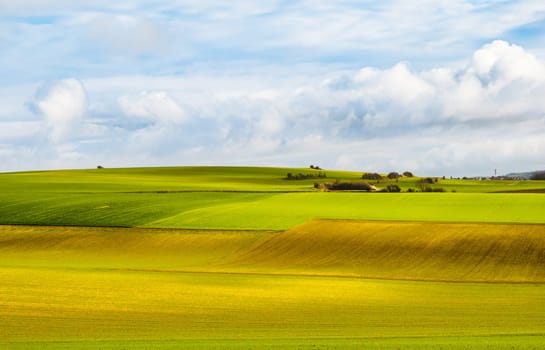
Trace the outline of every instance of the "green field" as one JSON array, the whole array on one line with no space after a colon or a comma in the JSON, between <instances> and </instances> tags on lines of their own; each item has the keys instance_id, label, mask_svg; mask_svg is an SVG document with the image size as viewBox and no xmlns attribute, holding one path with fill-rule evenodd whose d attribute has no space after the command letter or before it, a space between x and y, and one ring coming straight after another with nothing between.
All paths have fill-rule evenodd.
<instances>
[{"instance_id":1,"label":"green field","mask_svg":"<svg viewBox=\"0 0 545 350\"><path fill-rule=\"evenodd\" d=\"M174 168L108 169L0 174L0 349L361 349L541 349L545 344L545 195L537 193L488 193L545 188L545 183L536 181L492 181L440 180L438 184L456 193L339 193L314 191L314 180L284 181L285 173L311 173L308 169L184 167ZM361 173L327 171L328 180L357 180ZM414 179L399 180L401 188L414 187Z\"/></svg>"},{"instance_id":2,"label":"green field","mask_svg":"<svg viewBox=\"0 0 545 350\"><path fill-rule=\"evenodd\" d=\"M454 189L457 193L319 193L312 188L315 180L289 181L284 179L287 173L311 173L317 171L309 169L261 168L184 167L174 168L108 169L0 174L0 224L66 225L87 226L149 227L216 229L239 229L284 230L312 219L399 220L466 222L498 222L545 223L545 203L541 194L515 193L487 193L504 190L545 189L545 181L510 181L440 180L437 186ZM329 178L322 181L359 179L361 173L334 171L325 171ZM405 178L399 182L403 188L414 185L417 180Z\"/></svg>"}]
</instances>

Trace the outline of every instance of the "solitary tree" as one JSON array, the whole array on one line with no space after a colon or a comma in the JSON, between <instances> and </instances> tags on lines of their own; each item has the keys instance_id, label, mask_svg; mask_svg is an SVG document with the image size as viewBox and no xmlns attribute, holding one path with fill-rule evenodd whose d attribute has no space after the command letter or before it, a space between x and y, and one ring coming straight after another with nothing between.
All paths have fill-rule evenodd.
<instances>
[{"instance_id":1,"label":"solitary tree","mask_svg":"<svg viewBox=\"0 0 545 350\"><path fill-rule=\"evenodd\" d=\"M376 173L365 173L362 175L362 179L371 180L381 180L382 178L382 176L380 174Z\"/></svg>"},{"instance_id":2,"label":"solitary tree","mask_svg":"<svg viewBox=\"0 0 545 350\"><path fill-rule=\"evenodd\" d=\"M391 172L386 176L390 179L397 179L401 177L401 175L399 173L395 172Z\"/></svg>"}]
</instances>

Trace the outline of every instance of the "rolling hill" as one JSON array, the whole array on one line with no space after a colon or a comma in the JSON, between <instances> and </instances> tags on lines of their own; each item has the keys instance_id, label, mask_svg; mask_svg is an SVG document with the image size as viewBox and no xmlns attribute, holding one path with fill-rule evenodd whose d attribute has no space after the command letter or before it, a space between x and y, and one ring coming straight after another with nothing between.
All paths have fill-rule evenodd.
<instances>
[{"instance_id":1,"label":"rolling hill","mask_svg":"<svg viewBox=\"0 0 545 350\"><path fill-rule=\"evenodd\" d=\"M308 173L309 169L234 167L154 168L73 170L0 174L0 349L165 349L176 348L201 349L362 349L540 349L545 342L545 195L538 193L513 193L545 188L545 181L488 181L440 179L432 184L448 191L441 193L407 193L420 179L407 178L375 184L380 187L394 182L402 188L403 193L323 192L314 190L313 181L357 181L359 173L326 170L328 179L285 180L286 173Z\"/></svg>"}]
</instances>

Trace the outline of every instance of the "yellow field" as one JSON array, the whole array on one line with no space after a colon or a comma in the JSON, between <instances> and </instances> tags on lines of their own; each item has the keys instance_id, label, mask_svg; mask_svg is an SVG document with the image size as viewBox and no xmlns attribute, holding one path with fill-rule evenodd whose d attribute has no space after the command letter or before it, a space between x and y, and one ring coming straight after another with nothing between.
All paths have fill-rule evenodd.
<instances>
[{"instance_id":1,"label":"yellow field","mask_svg":"<svg viewBox=\"0 0 545 350\"><path fill-rule=\"evenodd\" d=\"M474 336L508 334L542 334L545 327L545 286L501 285L371 280L352 278L284 276L202 273L163 273L139 271L1 268L2 282L0 289L0 335L2 342L59 341L210 339L358 338L417 336Z\"/></svg>"},{"instance_id":2,"label":"yellow field","mask_svg":"<svg viewBox=\"0 0 545 350\"><path fill-rule=\"evenodd\" d=\"M269 237L273 232L253 231L221 231L107 228L85 227L5 226L0 226L0 253L2 257L2 265L24 267L88 268L175 269L188 269L207 270L211 266L221 263L228 257L234 256L237 252L250 248L255 242Z\"/></svg>"},{"instance_id":3,"label":"yellow field","mask_svg":"<svg viewBox=\"0 0 545 350\"><path fill-rule=\"evenodd\" d=\"M545 225L523 224L498 224L356 221L330 220L315 220L283 232L138 229L20 226L0 226L0 251L3 265L14 267L99 268L147 269L152 270L214 272L230 272L279 274L332 275L390 279L490 282L545 282Z\"/></svg>"},{"instance_id":4,"label":"yellow field","mask_svg":"<svg viewBox=\"0 0 545 350\"><path fill-rule=\"evenodd\" d=\"M233 267L272 272L277 271L314 274L348 275L372 278L450 281L512 282L545 282L545 225L448 223L404 222L373 222L326 220L315 220L270 237L246 252L237 255L232 261Z\"/></svg>"},{"instance_id":5,"label":"yellow field","mask_svg":"<svg viewBox=\"0 0 545 350\"><path fill-rule=\"evenodd\" d=\"M153 348L239 348L250 342L247 348L267 348L267 344L281 344L276 348L357 348L364 344L378 348L418 347L425 343L434 349L439 342L449 349L458 344L462 348L483 347L493 344L532 348L545 342L545 225L531 225L363 222L323 220L313 221L284 232L222 231L0 226L0 348L78 349Z\"/></svg>"}]
</instances>

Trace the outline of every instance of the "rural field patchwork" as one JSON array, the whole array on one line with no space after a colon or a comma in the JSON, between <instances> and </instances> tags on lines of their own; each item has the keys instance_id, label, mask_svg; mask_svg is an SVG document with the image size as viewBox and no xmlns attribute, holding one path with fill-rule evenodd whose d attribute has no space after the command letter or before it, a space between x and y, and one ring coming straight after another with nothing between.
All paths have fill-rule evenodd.
<instances>
[{"instance_id":1,"label":"rural field patchwork","mask_svg":"<svg viewBox=\"0 0 545 350\"><path fill-rule=\"evenodd\" d=\"M442 193L405 192L417 186L418 178L399 178L400 193L324 192L313 189L316 181L358 181L360 173L327 170L327 179L285 180L286 173L313 173L310 169L222 167L159 168L75 170L0 174L0 349L287 349L401 349L539 349L545 345L545 194L516 192L531 190L537 193L545 187L544 181L484 181L440 179L436 185L448 190Z\"/></svg>"}]
</instances>

